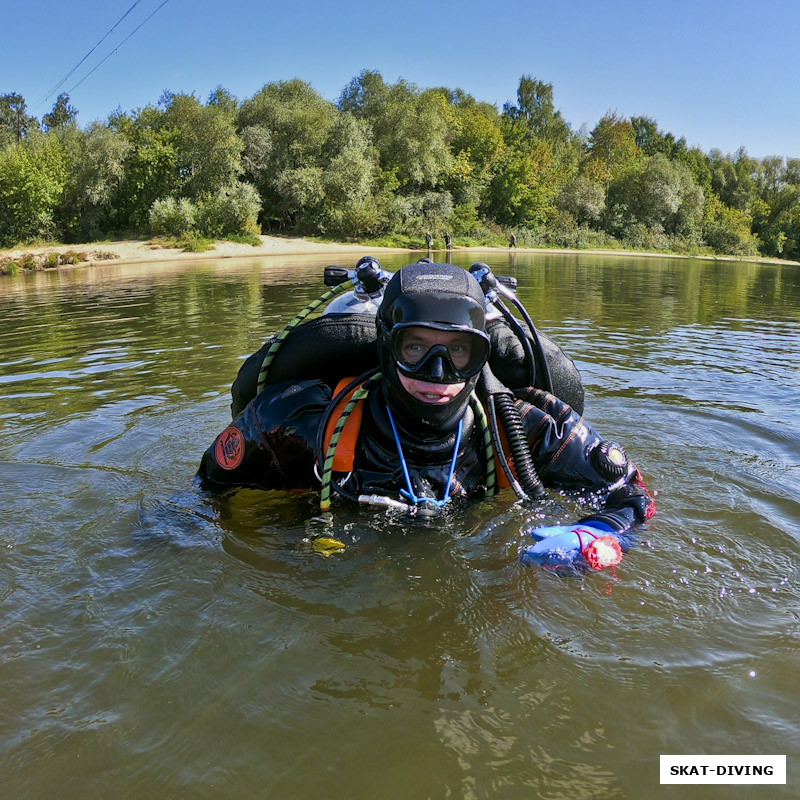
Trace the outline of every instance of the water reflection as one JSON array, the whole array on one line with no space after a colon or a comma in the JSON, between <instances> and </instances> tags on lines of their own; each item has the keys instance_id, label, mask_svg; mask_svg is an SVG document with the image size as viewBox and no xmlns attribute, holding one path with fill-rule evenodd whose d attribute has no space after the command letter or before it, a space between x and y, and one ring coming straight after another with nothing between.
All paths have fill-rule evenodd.
<instances>
[{"instance_id":1,"label":"water reflection","mask_svg":"<svg viewBox=\"0 0 800 800\"><path fill-rule=\"evenodd\" d=\"M286 319L323 292L321 259L95 268L0 280L0 471L4 553L0 574L5 630L0 655L4 694L4 790L10 796L92 795L118 784L126 796L463 797L638 797L653 792L660 752L793 753L800 748L794 685L799 664L797 547L800 540L800 377L794 359L800 347L800 271L797 267L690 260L452 252L452 260L465 266L479 259L518 279L522 298L539 325L577 360L587 389L587 416L602 432L624 442L658 494L659 516L616 573L563 577L520 566L517 554L526 525L575 517L575 500L553 495L543 507L525 508L504 496L468 507L432 525L409 524L382 513L341 508L331 522L320 519L314 494L241 490L213 496L200 492L192 479L200 454L229 419L228 387L241 361ZM325 558L311 543L320 534L341 540L345 550ZM409 260L400 254L383 260L390 270ZM788 787L800 778L790 757ZM769 796L792 796L773 786Z\"/></svg>"}]
</instances>

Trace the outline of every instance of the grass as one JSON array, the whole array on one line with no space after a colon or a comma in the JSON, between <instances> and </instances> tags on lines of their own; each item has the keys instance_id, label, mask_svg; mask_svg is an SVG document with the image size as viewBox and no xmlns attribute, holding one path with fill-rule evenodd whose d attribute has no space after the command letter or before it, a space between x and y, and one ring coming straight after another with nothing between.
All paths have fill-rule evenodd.
<instances>
[{"instance_id":1,"label":"grass","mask_svg":"<svg viewBox=\"0 0 800 800\"><path fill-rule=\"evenodd\" d=\"M241 234L233 234L225 236L225 241L229 241L244 244L248 244L254 247L260 247L263 243L260 237L254 233L245 233Z\"/></svg>"},{"instance_id":2,"label":"grass","mask_svg":"<svg viewBox=\"0 0 800 800\"><path fill-rule=\"evenodd\" d=\"M206 252L214 249L216 242L214 240L203 237L193 231L179 236L171 236L155 237L152 241L159 247L167 249L179 249L184 252Z\"/></svg>"}]
</instances>

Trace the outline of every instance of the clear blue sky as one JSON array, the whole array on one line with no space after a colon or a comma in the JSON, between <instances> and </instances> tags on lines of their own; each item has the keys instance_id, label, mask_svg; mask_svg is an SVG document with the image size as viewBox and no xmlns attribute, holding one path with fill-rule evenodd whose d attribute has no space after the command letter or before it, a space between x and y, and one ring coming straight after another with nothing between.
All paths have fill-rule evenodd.
<instances>
[{"instance_id":1,"label":"clear blue sky","mask_svg":"<svg viewBox=\"0 0 800 800\"><path fill-rule=\"evenodd\" d=\"M732 153L743 145L750 155L800 157L800 4L795 0L673 0L658 2L623 0L544 0L414 0L385 4L377 0L285 0L170 0L126 42L121 42L164 0L142 0L57 91L69 90L82 127L120 107L126 111L157 102L163 91L194 92L204 100L220 84L241 100L253 96L265 83L300 77L330 100L336 100L344 86L363 69L379 70L388 83L403 78L421 87L446 86L498 105L515 98L520 75L529 74L553 85L556 105L575 130L585 123L591 129L608 109L625 116L645 115L656 119L662 129L686 138L689 145ZM21 92L36 117L50 110L57 94L44 98L137 0L25 0L5 5L0 92ZM117 46L118 50L76 88L71 88Z\"/></svg>"}]
</instances>

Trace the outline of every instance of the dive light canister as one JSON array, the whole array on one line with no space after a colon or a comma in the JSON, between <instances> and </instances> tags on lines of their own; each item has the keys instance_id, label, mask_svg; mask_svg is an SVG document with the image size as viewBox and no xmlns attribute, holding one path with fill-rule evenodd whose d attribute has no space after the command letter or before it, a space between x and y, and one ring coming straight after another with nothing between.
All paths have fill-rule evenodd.
<instances>
[{"instance_id":1,"label":"dive light canister","mask_svg":"<svg viewBox=\"0 0 800 800\"><path fill-rule=\"evenodd\" d=\"M595 521L590 524L578 524L543 527L529 530L529 535L539 540L534 544L523 548L520 554L521 562L527 565L537 564L541 566L555 568L569 566L588 566L595 570L615 566L621 561L623 552L615 529L603 522Z\"/></svg>"}]
</instances>

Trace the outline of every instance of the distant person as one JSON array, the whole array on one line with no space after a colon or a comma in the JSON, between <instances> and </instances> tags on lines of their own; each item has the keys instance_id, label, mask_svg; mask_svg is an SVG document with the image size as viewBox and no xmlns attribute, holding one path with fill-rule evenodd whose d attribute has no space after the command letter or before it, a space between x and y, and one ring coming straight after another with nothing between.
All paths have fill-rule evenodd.
<instances>
[{"instance_id":1,"label":"distant person","mask_svg":"<svg viewBox=\"0 0 800 800\"><path fill-rule=\"evenodd\" d=\"M428 251L432 249L433 238L430 232L428 230L425 235L425 236L426 243Z\"/></svg>"},{"instance_id":2,"label":"distant person","mask_svg":"<svg viewBox=\"0 0 800 800\"><path fill-rule=\"evenodd\" d=\"M449 233L446 232L444 235L444 238L446 249L452 249L452 239Z\"/></svg>"},{"instance_id":3,"label":"distant person","mask_svg":"<svg viewBox=\"0 0 800 800\"><path fill-rule=\"evenodd\" d=\"M517 246L517 239L516 235L512 233L510 238L509 245L510 248L516 248Z\"/></svg>"}]
</instances>

